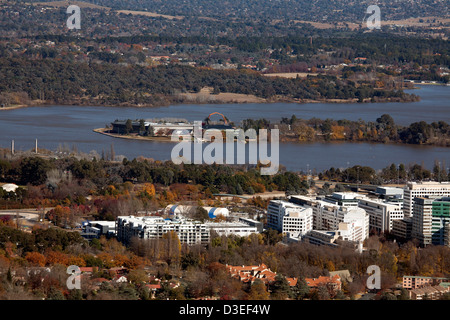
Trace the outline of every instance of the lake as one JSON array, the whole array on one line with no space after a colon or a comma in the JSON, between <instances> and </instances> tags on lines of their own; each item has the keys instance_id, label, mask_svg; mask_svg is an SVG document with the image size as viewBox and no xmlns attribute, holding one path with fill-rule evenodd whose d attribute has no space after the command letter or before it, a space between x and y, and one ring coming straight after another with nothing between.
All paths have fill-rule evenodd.
<instances>
[{"instance_id":1,"label":"lake","mask_svg":"<svg viewBox=\"0 0 450 320\"><path fill-rule=\"evenodd\" d=\"M323 118L374 121L384 113L390 114L398 124L405 125L422 120L429 122L442 120L450 123L450 87L427 85L414 90L407 91L421 96L421 102L352 104L320 103L298 104L278 103L266 104L178 105L154 108L83 106L43 106L0 111L0 147L9 148L14 138L16 150L27 150L33 148L36 138L40 148L55 150L62 146L71 149L75 146L78 150L88 153L93 149L99 154L110 151L112 144L116 155L123 155L130 159L143 156L161 160L169 160L174 144L169 142L157 142L130 140L114 138L95 133L92 129L103 127L116 119L141 119L170 117L186 119L190 121L205 119L211 112L221 112L237 125L244 119L251 118L255 119L264 118L277 122L283 117L291 117L294 113L298 118L309 119L314 117ZM422 163L430 170L436 160L450 165L450 148L392 144L350 143L280 143L280 163L290 170L298 171L310 169L323 170L333 166L343 168L357 164L370 166L376 169L380 169L394 163Z\"/></svg>"}]
</instances>

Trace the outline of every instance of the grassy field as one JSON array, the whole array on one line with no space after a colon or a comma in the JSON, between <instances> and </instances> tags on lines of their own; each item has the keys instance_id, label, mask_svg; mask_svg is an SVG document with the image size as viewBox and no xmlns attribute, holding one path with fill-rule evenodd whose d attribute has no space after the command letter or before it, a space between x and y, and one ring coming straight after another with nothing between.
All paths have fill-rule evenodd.
<instances>
[{"instance_id":1,"label":"grassy field","mask_svg":"<svg viewBox=\"0 0 450 320\"><path fill-rule=\"evenodd\" d=\"M212 94L213 88L206 87L201 89L199 93L180 93L179 96L186 100L186 102L211 103L262 103L267 102L266 99L258 97L254 95L245 94L229 93L224 93Z\"/></svg>"},{"instance_id":2,"label":"grassy field","mask_svg":"<svg viewBox=\"0 0 450 320\"><path fill-rule=\"evenodd\" d=\"M118 13L128 14L135 15L140 15L154 17L162 17L168 19L183 19L183 16L174 16L166 15L150 12L144 11L122 10L118 10L116 11L109 7L96 5L94 4L88 3L81 1L69 1L71 2L63 1L54 1L50 2L42 2L30 3L34 5L53 7L67 7L70 5L76 5L81 8L86 8L99 9L107 11L114 11Z\"/></svg>"},{"instance_id":3,"label":"grassy field","mask_svg":"<svg viewBox=\"0 0 450 320\"><path fill-rule=\"evenodd\" d=\"M305 78L309 75L312 76L316 76L319 74L315 73L303 73L299 72L295 73L270 73L264 74L264 76L273 77L292 78L296 78L297 76L300 78Z\"/></svg>"}]
</instances>

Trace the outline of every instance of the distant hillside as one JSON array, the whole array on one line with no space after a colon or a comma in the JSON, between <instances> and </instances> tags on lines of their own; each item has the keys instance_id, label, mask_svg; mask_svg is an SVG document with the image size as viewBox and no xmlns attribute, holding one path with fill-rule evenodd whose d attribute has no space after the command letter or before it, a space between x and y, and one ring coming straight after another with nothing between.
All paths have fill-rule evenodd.
<instances>
[{"instance_id":1,"label":"distant hillside","mask_svg":"<svg viewBox=\"0 0 450 320\"><path fill-rule=\"evenodd\" d=\"M234 0L222 1L200 0L166 0L162 1L146 0L85 0L89 3L118 10L126 10L147 11L158 14L174 16L195 16L234 20L252 19L256 21L262 19L274 20L275 19L300 20L320 22L337 22L344 21L354 23L360 23L363 19L368 6L374 4L374 1L368 0L357 1L353 0L271 0ZM448 1L444 0L418 0L414 1L406 0L380 0L375 3L380 7L383 20L399 20L411 18L430 17L449 18Z\"/></svg>"}]
</instances>

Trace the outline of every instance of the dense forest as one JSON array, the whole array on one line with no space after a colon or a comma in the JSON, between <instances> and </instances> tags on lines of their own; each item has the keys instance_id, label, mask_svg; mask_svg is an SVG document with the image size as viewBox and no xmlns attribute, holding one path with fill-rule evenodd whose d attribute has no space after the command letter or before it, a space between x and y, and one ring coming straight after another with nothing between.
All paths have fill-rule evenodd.
<instances>
[{"instance_id":1,"label":"dense forest","mask_svg":"<svg viewBox=\"0 0 450 320\"><path fill-rule=\"evenodd\" d=\"M255 72L244 70L212 70L176 65L160 66L153 68L138 66L121 66L117 64L105 64L67 63L54 60L35 61L21 58L9 58L1 57L0 62L0 73L4 76L0 82L0 92L25 92L32 101L43 97L46 102L63 104L132 105L156 105L167 104L182 99L177 96L176 92L197 92L204 87L212 87L219 92L227 92L253 95L265 98L310 99L318 100L327 99L357 99L361 101L373 97L398 101L415 98L401 90L378 90L368 85L357 87L352 81L338 79L332 76L322 76L301 79L271 78L264 77ZM319 88L334 86L334 91L324 91Z\"/></svg>"}]
</instances>

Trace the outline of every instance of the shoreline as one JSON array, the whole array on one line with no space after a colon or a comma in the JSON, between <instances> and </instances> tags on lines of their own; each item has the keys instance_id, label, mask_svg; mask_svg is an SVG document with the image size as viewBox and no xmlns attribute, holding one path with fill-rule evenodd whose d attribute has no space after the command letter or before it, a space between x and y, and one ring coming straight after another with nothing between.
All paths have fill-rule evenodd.
<instances>
[{"instance_id":1,"label":"shoreline","mask_svg":"<svg viewBox=\"0 0 450 320\"><path fill-rule=\"evenodd\" d=\"M325 144L329 143L334 144L340 144L344 143L359 144L363 143L388 145L407 146L435 147L446 148L450 148L450 146L441 145L433 144L412 144L393 141L384 142L378 141L368 141L364 140L360 141L348 140L333 140L327 141L323 140L309 141L300 141L293 139L284 139L281 135L280 138L279 143L297 144L297 145L318 143ZM172 141L170 137L155 137L132 135L122 135L106 132L110 130L109 128L97 128L93 130L94 132L115 138L127 139L132 140L148 141L165 142L170 142L177 143L180 141Z\"/></svg>"},{"instance_id":2,"label":"shoreline","mask_svg":"<svg viewBox=\"0 0 450 320\"><path fill-rule=\"evenodd\" d=\"M220 105L229 104L250 104L255 103L260 104L283 103L301 104L320 103L342 104L347 103L361 104L372 103L371 98L367 98L362 102L358 102L358 98L340 99L299 99L280 96L269 99L254 96L250 97L246 95L229 93L221 93L229 96L223 99L212 99L218 95L200 95L197 93L185 93L183 101L166 101L166 103L156 104L145 104L141 105L125 103L121 104L109 104L95 103L92 101L88 103L82 100L72 100L64 102L48 101L43 101L35 100L33 103L17 105L6 107L0 107L0 111L12 110L33 107L52 106L56 105L61 106L89 106L108 107L131 108L156 108L174 106L180 106L190 104L197 104L201 105L208 104ZM420 101L420 95L418 100L401 100L393 98L388 98L373 102L375 103L392 103L413 102ZM404 88L407 90L418 89L418 86L413 88ZM445 84L433 84L440 85L446 86ZM188 98L189 95L195 98Z\"/></svg>"},{"instance_id":3,"label":"shoreline","mask_svg":"<svg viewBox=\"0 0 450 320\"><path fill-rule=\"evenodd\" d=\"M36 106L42 106L40 105L13 105L15 106L6 107L2 107L1 106L0 111L5 110L13 110L18 109L31 107Z\"/></svg>"},{"instance_id":4,"label":"shoreline","mask_svg":"<svg viewBox=\"0 0 450 320\"><path fill-rule=\"evenodd\" d=\"M105 132L111 130L108 128L97 128L92 130L94 131L94 132L108 136L115 138L119 138L133 140L149 141L166 142L178 142L176 141L172 141L170 137L157 137L141 136L121 135L108 132Z\"/></svg>"}]
</instances>

